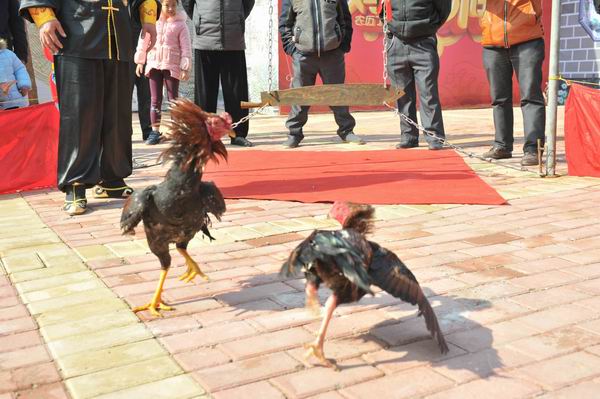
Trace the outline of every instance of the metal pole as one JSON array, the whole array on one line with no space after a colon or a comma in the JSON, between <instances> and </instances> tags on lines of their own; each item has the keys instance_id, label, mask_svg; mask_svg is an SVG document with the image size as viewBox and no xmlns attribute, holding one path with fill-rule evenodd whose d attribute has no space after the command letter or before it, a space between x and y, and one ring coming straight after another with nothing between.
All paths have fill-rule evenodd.
<instances>
[{"instance_id":1,"label":"metal pole","mask_svg":"<svg viewBox=\"0 0 600 399\"><path fill-rule=\"evenodd\" d=\"M545 133L547 140L546 176L555 176L556 146L557 110L557 101L559 65L560 37L560 18L561 0L552 0L551 26L550 43L549 66L548 101Z\"/></svg>"}]
</instances>

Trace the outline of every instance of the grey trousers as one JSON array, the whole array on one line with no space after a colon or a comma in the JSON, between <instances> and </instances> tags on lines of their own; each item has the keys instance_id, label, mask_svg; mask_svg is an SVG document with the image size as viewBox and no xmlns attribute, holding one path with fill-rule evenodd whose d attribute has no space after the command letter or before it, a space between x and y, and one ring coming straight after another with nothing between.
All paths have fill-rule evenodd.
<instances>
[{"instance_id":1,"label":"grey trousers","mask_svg":"<svg viewBox=\"0 0 600 399\"><path fill-rule=\"evenodd\" d=\"M431 36L413 41L403 41L392 35L387 53L388 65L388 75L393 86L403 89L406 94L397 101L398 110L416 122L416 89L418 89L421 125L426 129L435 133L439 137L445 137L442 115L442 109L439 98L438 83L438 78L440 66L437 50L437 40L435 36ZM402 139L417 142L419 130L402 120L400 124ZM426 136L426 141L436 141Z\"/></svg>"},{"instance_id":2,"label":"grey trousers","mask_svg":"<svg viewBox=\"0 0 600 399\"><path fill-rule=\"evenodd\" d=\"M515 45L509 48L483 48L483 61L490 87L490 93L492 101L495 132L495 141L494 146L512 151L514 139L513 130L513 120L512 76L514 70L519 84L520 102L523 118L525 141L523 148L524 152L537 152L537 139L541 139L544 146L545 118L545 104L542 92L542 66L544 58L544 41L542 38Z\"/></svg>"},{"instance_id":3,"label":"grey trousers","mask_svg":"<svg viewBox=\"0 0 600 399\"><path fill-rule=\"evenodd\" d=\"M298 87L311 86L315 84L317 75L321 77L323 84L340 84L345 82L345 67L344 54L341 50L338 49L322 53L320 57L316 54L307 55L296 52L292 55L294 77L292 81L292 87ZM295 136L303 137L302 130L308 119L308 113L310 106L299 106L292 106L286 122L286 126L289 130L289 134ZM347 134L352 132L356 124L355 120L349 112L349 107L345 106L331 106L335 120L338 126L337 133L343 140Z\"/></svg>"}]
</instances>

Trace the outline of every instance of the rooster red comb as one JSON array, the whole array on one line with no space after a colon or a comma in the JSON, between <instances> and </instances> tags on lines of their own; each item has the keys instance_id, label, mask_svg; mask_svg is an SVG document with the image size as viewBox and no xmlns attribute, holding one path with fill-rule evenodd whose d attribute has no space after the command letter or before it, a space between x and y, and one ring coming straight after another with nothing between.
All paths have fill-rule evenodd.
<instances>
[{"instance_id":1,"label":"rooster red comb","mask_svg":"<svg viewBox=\"0 0 600 399\"><path fill-rule=\"evenodd\" d=\"M330 210L328 216L336 220L343 226L345 221L352 212L353 204L346 201L335 201L331 209Z\"/></svg>"}]
</instances>

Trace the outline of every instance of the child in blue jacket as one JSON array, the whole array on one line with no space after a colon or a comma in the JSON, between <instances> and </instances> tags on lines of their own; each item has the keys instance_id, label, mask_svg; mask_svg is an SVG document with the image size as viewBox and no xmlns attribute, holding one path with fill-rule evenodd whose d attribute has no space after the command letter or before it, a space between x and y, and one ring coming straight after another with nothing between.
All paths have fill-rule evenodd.
<instances>
[{"instance_id":1,"label":"child in blue jacket","mask_svg":"<svg viewBox=\"0 0 600 399\"><path fill-rule=\"evenodd\" d=\"M29 102L27 96L32 86L30 78L24 65L19 59L13 51L7 49L7 44L4 39L0 39L0 110L5 110L28 106Z\"/></svg>"}]
</instances>

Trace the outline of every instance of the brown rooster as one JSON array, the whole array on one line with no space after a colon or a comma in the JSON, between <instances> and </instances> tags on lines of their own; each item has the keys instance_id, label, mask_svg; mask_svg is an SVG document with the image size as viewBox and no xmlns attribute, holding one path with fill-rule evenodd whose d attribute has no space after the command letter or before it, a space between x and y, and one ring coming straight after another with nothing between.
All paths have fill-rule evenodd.
<instances>
[{"instance_id":1,"label":"brown rooster","mask_svg":"<svg viewBox=\"0 0 600 399\"><path fill-rule=\"evenodd\" d=\"M334 310L338 305L358 301L367 293L373 294L370 286L375 285L394 296L414 305L418 305L420 315L424 316L426 327L437 340L442 353L448 352L448 347L439 326L436 316L415 277L402 261L392 252L367 239L365 235L371 232L373 224L374 208L369 205L357 205L345 203L335 203L328 215L342 223L343 229L335 231L316 230L306 239L296 247L282 267L281 274L287 278L303 272L306 278L306 306L318 312L319 306L317 291L321 283L325 283L333 292L326 302L324 317L315 342L305 346L308 350L307 356L314 355L325 366L337 368L324 357L323 346L327 329Z\"/></svg>"},{"instance_id":2,"label":"brown rooster","mask_svg":"<svg viewBox=\"0 0 600 399\"><path fill-rule=\"evenodd\" d=\"M143 220L149 249L158 257L162 268L158 285L151 301L147 305L135 308L134 312L149 310L154 316L161 316L159 310L173 310L162 302L161 296L164 282L171 264L171 257L169 253L169 244L173 243L186 260L187 270L179 279L190 282L197 276L208 279L187 251L187 245L199 230L212 240L208 227L211 223L209 212L219 220L226 208L222 194L212 182L205 182L201 180L204 167L209 160L219 162L219 157L227 159L227 151L221 139L225 134L234 135L231 129L231 117L227 114L218 115L205 112L189 100L180 99L175 101L171 109L170 136L172 141L170 147L161 154L162 159L173 161L164 181L159 184L150 186L141 191L136 191L125 204L121 218L121 228L124 234L133 234L136 226Z\"/></svg>"}]
</instances>

